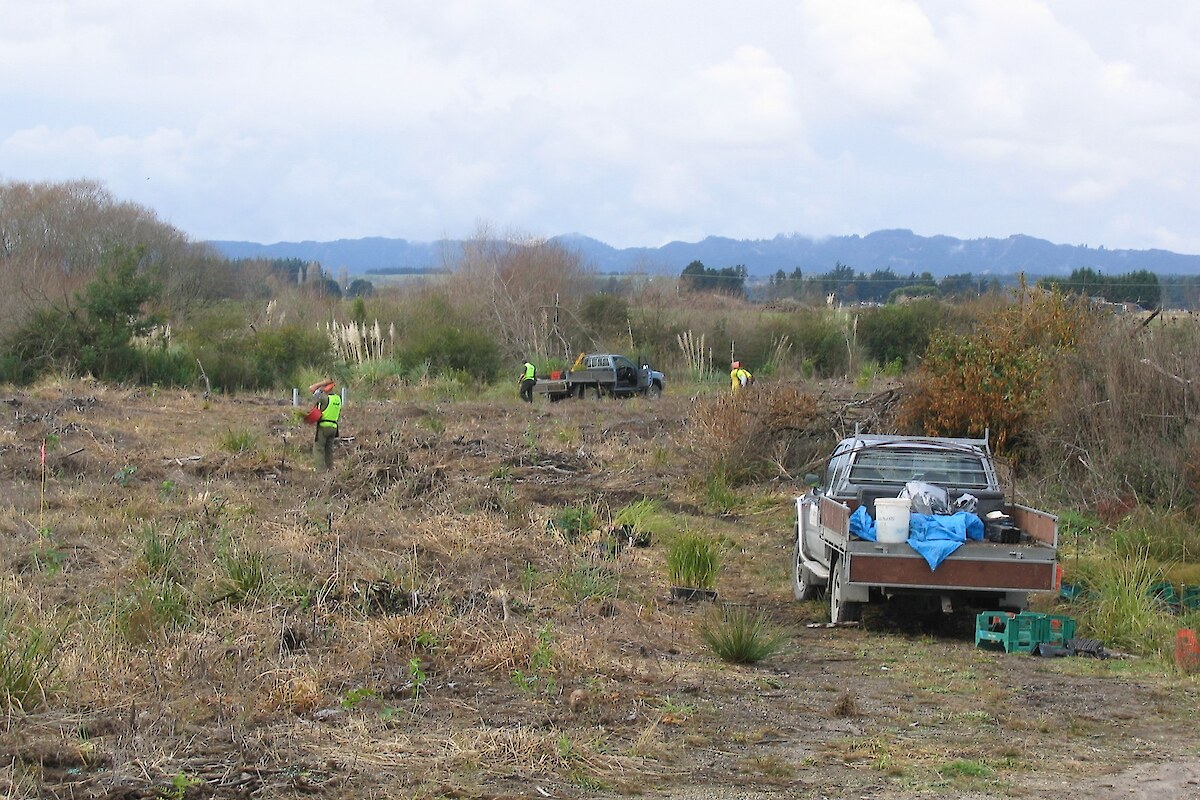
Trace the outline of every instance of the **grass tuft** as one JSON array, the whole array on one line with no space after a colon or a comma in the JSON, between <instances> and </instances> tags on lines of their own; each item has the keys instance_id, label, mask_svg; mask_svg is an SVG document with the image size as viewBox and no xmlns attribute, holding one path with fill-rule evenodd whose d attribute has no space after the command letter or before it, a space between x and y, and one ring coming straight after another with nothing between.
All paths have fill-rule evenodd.
<instances>
[{"instance_id":1,"label":"grass tuft","mask_svg":"<svg viewBox=\"0 0 1200 800\"><path fill-rule=\"evenodd\" d=\"M713 538L695 534L684 534L672 542L667 553L667 571L669 580L673 586L710 590L715 586L717 575L723 563L723 553L720 544Z\"/></svg>"},{"instance_id":2,"label":"grass tuft","mask_svg":"<svg viewBox=\"0 0 1200 800\"><path fill-rule=\"evenodd\" d=\"M742 607L726 607L722 611L711 614L701 624L700 633L705 644L725 662L741 664L752 664L763 660L780 651L788 643L788 635L774 626L763 612Z\"/></svg>"},{"instance_id":3,"label":"grass tuft","mask_svg":"<svg viewBox=\"0 0 1200 800\"><path fill-rule=\"evenodd\" d=\"M40 626L16 619L16 612L10 609L0 613L0 707L7 711L29 711L46 701L49 684L58 668L59 641L62 636L49 633Z\"/></svg>"},{"instance_id":4,"label":"grass tuft","mask_svg":"<svg viewBox=\"0 0 1200 800\"><path fill-rule=\"evenodd\" d=\"M219 442L220 449L235 455L240 455L254 452L258 446L258 440L253 432L242 429L228 429L221 436Z\"/></svg>"}]
</instances>

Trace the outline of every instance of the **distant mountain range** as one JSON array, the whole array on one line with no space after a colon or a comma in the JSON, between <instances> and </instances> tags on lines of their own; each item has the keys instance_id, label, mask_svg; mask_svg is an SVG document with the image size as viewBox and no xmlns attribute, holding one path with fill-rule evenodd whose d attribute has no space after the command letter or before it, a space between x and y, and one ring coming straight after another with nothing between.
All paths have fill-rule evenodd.
<instances>
[{"instance_id":1,"label":"distant mountain range","mask_svg":"<svg viewBox=\"0 0 1200 800\"><path fill-rule=\"evenodd\" d=\"M577 252L598 271L610 273L641 272L676 275L694 260L711 269L745 265L749 275L758 278L799 268L805 274L827 273L840 263L863 273L889 269L900 275L929 272L935 277L964 273L1001 275L1064 276L1079 268L1089 268L1113 276L1145 269L1159 275L1200 275L1200 255L1186 255L1163 250L1114 250L1057 244L1024 235L963 240L947 236L924 237L902 229L859 235L815 238L792 234L761 240L737 240L713 236L696 243L672 242L657 248L639 247L619 249L578 233L554 237L554 241ZM344 267L349 274L401 269L428 269L454 263L461 250L461 241L413 242L402 239L373 237L353 240L284 242L268 245L235 241L208 242L227 258L298 259L319 262L326 271L335 273Z\"/></svg>"}]
</instances>

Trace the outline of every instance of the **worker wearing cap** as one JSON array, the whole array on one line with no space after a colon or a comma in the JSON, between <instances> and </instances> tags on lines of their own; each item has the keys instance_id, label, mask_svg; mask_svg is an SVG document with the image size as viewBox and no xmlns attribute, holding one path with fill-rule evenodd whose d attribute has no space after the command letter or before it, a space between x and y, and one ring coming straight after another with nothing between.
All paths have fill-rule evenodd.
<instances>
[{"instance_id":1,"label":"worker wearing cap","mask_svg":"<svg viewBox=\"0 0 1200 800\"><path fill-rule=\"evenodd\" d=\"M731 391L735 394L753 382L753 375L747 370L743 368L740 361L733 361L731 365L731 370L730 374L731 382Z\"/></svg>"},{"instance_id":2,"label":"worker wearing cap","mask_svg":"<svg viewBox=\"0 0 1200 800\"><path fill-rule=\"evenodd\" d=\"M325 380L313 384L309 388L314 398L314 406L306 420L311 420L316 428L313 450L314 466L317 472L322 472L331 468L333 463L333 447L338 435L338 425L342 402L341 397L334 391L335 385L334 381Z\"/></svg>"}]
</instances>

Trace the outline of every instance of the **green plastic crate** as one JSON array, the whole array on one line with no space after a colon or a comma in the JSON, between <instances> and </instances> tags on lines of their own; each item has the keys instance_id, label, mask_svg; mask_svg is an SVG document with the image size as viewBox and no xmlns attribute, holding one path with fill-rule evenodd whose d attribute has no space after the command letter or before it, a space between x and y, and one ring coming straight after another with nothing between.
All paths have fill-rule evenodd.
<instances>
[{"instance_id":1,"label":"green plastic crate","mask_svg":"<svg viewBox=\"0 0 1200 800\"><path fill-rule=\"evenodd\" d=\"M1180 607L1180 599L1173 584L1169 582L1159 582L1152 585L1149 590L1150 596L1155 600L1171 609Z\"/></svg>"},{"instance_id":2,"label":"green plastic crate","mask_svg":"<svg viewBox=\"0 0 1200 800\"><path fill-rule=\"evenodd\" d=\"M1005 652L1032 652L1039 642L1040 623L1036 616L998 611L977 613L975 637L975 646L1001 646Z\"/></svg>"},{"instance_id":3,"label":"green plastic crate","mask_svg":"<svg viewBox=\"0 0 1200 800\"><path fill-rule=\"evenodd\" d=\"M1200 585L1187 585L1183 587L1181 604L1183 609L1186 611L1200 610Z\"/></svg>"},{"instance_id":4,"label":"green plastic crate","mask_svg":"<svg viewBox=\"0 0 1200 800\"><path fill-rule=\"evenodd\" d=\"M1060 646L1064 645L1068 640L1075 638L1077 623L1072 617L1066 615L1046 614L1038 614L1039 619L1037 623L1039 627L1038 638L1040 643L1047 643Z\"/></svg>"}]
</instances>

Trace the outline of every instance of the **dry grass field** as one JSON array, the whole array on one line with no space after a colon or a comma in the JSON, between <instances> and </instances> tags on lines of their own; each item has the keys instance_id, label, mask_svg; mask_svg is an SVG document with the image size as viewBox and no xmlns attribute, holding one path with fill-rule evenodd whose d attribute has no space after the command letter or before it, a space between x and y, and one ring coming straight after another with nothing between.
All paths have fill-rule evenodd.
<instances>
[{"instance_id":1,"label":"dry grass field","mask_svg":"<svg viewBox=\"0 0 1200 800\"><path fill-rule=\"evenodd\" d=\"M516 400L441 401L421 394L409 400L348 402L334 471L315 474L308 452L312 436L283 398L243 396L206 401L192 394L75 382L4 391L0 408L0 687L7 697L0 735L0 796L19 798L404 798L545 797L788 798L1200 797L1200 683L1142 660L1042 659L977 649L964 625L929 629L900 611L873 612L861 628L809 628L825 614L821 603L796 604L789 585L793 485L774 481L727 490L718 503L700 465L692 397L523 404ZM685 532L720 537L727 554L716 584L720 603L762 611L786 638L785 649L754 665L726 664L698 635L714 606L671 602L665 570L666 543Z\"/></svg>"}]
</instances>

